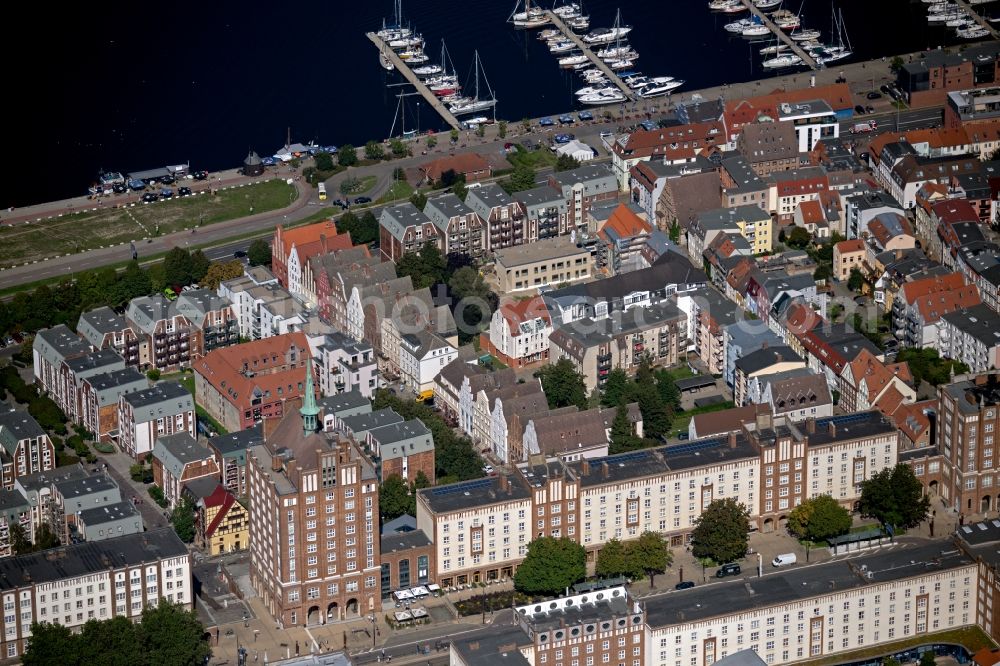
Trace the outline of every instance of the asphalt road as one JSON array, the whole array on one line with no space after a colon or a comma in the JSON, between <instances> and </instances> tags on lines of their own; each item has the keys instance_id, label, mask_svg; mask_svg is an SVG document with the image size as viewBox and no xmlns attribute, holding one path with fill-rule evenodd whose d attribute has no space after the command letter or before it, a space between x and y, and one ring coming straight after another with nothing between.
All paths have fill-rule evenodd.
<instances>
[{"instance_id":1,"label":"asphalt road","mask_svg":"<svg viewBox=\"0 0 1000 666\"><path fill-rule=\"evenodd\" d=\"M898 112L880 112L858 116L840 123L840 130L841 136L849 136L850 130L854 125L872 120L877 121L878 129L874 132L868 134L910 130L940 126L943 122L943 110L939 108L930 108L929 109L903 110Z\"/></svg>"}]
</instances>

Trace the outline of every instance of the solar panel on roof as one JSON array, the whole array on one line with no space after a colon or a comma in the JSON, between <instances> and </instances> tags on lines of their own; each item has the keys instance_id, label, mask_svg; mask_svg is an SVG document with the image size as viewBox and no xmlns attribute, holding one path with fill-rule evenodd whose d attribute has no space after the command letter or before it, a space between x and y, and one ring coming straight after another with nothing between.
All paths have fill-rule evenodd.
<instances>
[{"instance_id":1,"label":"solar panel on roof","mask_svg":"<svg viewBox=\"0 0 1000 666\"><path fill-rule=\"evenodd\" d=\"M648 452L644 451L636 451L638 452L633 452L611 456L594 461L594 463L599 464L602 462L614 463L618 463L644 459L648 457Z\"/></svg>"},{"instance_id":2,"label":"solar panel on roof","mask_svg":"<svg viewBox=\"0 0 1000 666\"><path fill-rule=\"evenodd\" d=\"M666 447L666 453L669 455L676 455L694 452L714 447L720 445L723 440L716 438L711 439L699 440L694 442Z\"/></svg>"},{"instance_id":3,"label":"solar panel on roof","mask_svg":"<svg viewBox=\"0 0 1000 666\"><path fill-rule=\"evenodd\" d=\"M486 478L469 482L456 484L435 488L432 492L433 495L440 496L458 493L463 493L475 489L489 487L492 483L492 479Z\"/></svg>"}]
</instances>

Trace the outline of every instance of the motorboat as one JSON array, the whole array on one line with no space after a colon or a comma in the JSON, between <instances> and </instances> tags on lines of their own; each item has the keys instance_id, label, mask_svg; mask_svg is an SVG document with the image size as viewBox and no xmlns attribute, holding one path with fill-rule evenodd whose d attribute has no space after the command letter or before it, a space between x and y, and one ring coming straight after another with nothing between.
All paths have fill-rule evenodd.
<instances>
[{"instance_id":1,"label":"motorboat","mask_svg":"<svg viewBox=\"0 0 1000 666\"><path fill-rule=\"evenodd\" d=\"M773 19L773 21L777 27L783 30L793 30L799 28L801 24L799 18L793 15L792 16Z\"/></svg>"},{"instance_id":2,"label":"motorboat","mask_svg":"<svg viewBox=\"0 0 1000 666\"><path fill-rule=\"evenodd\" d=\"M592 95L607 90L616 90L617 88L613 85L609 83L587 86L576 91L575 94L578 97L582 97L588 95Z\"/></svg>"},{"instance_id":3,"label":"motorboat","mask_svg":"<svg viewBox=\"0 0 1000 666\"><path fill-rule=\"evenodd\" d=\"M765 10L780 6L783 0L754 0L754 4L757 9L761 10Z\"/></svg>"},{"instance_id":4,"label":"motorboat","mask_svg":"<svg viewBox=\"0 0 1000 666\"><path fill-rule=\"evenodd\" d=\"M743 29L741 34L745 37L752 37L765 36L770 34L770 30L766 25L760 24L753 24Z\"/></svg>"},{"instance_id":5,"label":"motorboat","mask_svg":"<svg viewBox=\"0 0 1000 666\"><path fill-rule=\"evenodd\" d=\"M633 60L638 59L639 55L638 52L630 48L625 48L624 50L620 50L614 55L600 57L606 62L616 60Z\"/></svg>"},{"instance_id":6,"label":"motorboat","mask_svg":"<svg viewBox=\"0 0 1000 666\"><path fill-rule=\"evenodd\" d=\"M409 64L415 64L424 63L429 61L429 57L421 50L413 53L406 61Z\"/></svg>"},{"instance_id":7,"label":"motorboat","mask_svg":"<svg viewBox=\"0 0 1000 666\"><path fill-rule=\"evenodd\" d=\"M774 69L797 66L803 63L802 59L798 55L792 54L784 54L763 61L762 66L769 69Z\"/></svg>"},{"instance_id":8,"label":"motorboat","mask_svg":"<svg viewBox=\"0 0 1000 666\"><path fill-rule=\"evenodd\" d=\"M955 19L968 17L965 13L959 10L953 11L929 15L927 18L928 23L945 23Z\"/></svg>"},{"instance_id":9,"label":"motorboat","mask_svg":"<svg viewBox=\"0 0 1000 666\"><path fill-rule=\"evenodd\" d=\"M492 120L489 118L484 116L480 116L464 121L466 125L471 126L477 126L483 124L489 124Z\"/></svg>"},{"instance_id":10,"label":"motorboat","mask_svg":"<svg viewBox=\"0 0 1000 666\"><path fill-rule=\"evenodd\" d=\"M965 14L964 16L950 20L945 23L946 27L960 28L964 28L976 25L975 20Z\"/></svg>"},{"instance_id":11,"label":"motorboat","mask_svg":"<svg viewBox=\"0 0 1000 666\"><path fill-rule=\"evenodd\" d=\"M625 102L626 98L624 94L619 91L613 89L609 89L593 93L588 95L584 95L578 98L581 103L589 105L600 105Z\"/></svg>"},{"instance_id":12,"label":"motorboat","mask_svg":"<svg viewBox=\"0 0 1000 666\"><path fill-rule=\"evenodd\" d=\"M389 48L395 49L403 49L412 47L417 48L422 48L425 42L422 36L418 34L409 34L411 35L397 37L388 41Z\"/></svg>"},{"instance_id":13,"label":"motorboat","mask_svg":"<svg viewBox=\"0 0 1000 666\"><path fill-rule=\"evenodd\" d=\"M730 5L726 6L721 12L727 14L733 14L742 12L747 10L747 7L740 2Z\"/></svg>"},{"instance_id":14,"label":"motorboat","mask_svg":"<svg viewBox=\"0 0 1000 666\"><path fill-rule=\"evenodd\" d=\"M741 4L739 0L711 0L708 5L709 9L713 11L722 11L733 5Z\"/></svg>"},{"instance_id":15,"label":"motorboat","mask_svg":"<svg viewBox=\"0 0 1000 666\"><path fill-rule=\"evenodd\" d=\"M625 54L634 50L626 44L620 46L609 46L596 51L596 55L601 59L625 57L621 54Z\"/></svg>"},{"instance_id":16,"label":"motorboat","mask_svg":"<svg viewBox=\"0 0 1000 666\"><path fill-rule=\"evenodd\" d=\"M581 11L581 6L577 3L571 3L558 6L553 8L553 13L561 18L566 19L572 18L580 15Z\"/></svg>"},{"instance_id":17,"label":"motorboat","mask_svg":"<svg viewBox=\"0 0 1000 666\"><path fill-rule=\"evenodd\" d=\"M943 4L933 5L929 7L927 13L928 15L946 13L960 11L959 5L952 3L941 3Z\"/></svg>"},{"instance_id":18,"label":"motorboat","mask_svg":"<svg viewBox=\"0 0 1000 666\"><path fill-rule=\"evenodd\" d=\"M440 65L434 64L429 65L425 65L418 67L412 69L413 73L419 76L431 76L443 73L443 69Z\"/></svg>"},{"instance_id":19,"label":"motorboat","mask_svg":"<svg viewBox=\"0 0 1000 666\"><path fill-rule=\"evenodd\" d=\"M618 60L608 61L607 64L612 70L618 70L631 68L634 64L634 61L630 59L626 59L622 60Z\"/></svg>"},{"instance_id":20,"label":"motorboat","mask_svg":"<svg viewBox=\"0 0 1000 666\"><path fill-rule=\"evenodd\" d=\"M975 26L970 28L960 29L956 32L957 36L963 39L979 39L987 37L990 35L988 30L980 26Z\"/></svg>"},{"instance_id":21,"label":"motorboat","mask_svg":"<svg viewBox=\"0 0 1000 666\"><path fill-rule=\"evenodd\" d=\"M637 90L636 93L640 98L647 99L665 95L684 84L684 80L675 80L667 83L650 83Z\"/></svg>"},{"instance_id":22,"label":"motorboat","mask_svg":"<svg viewBox=\"0 0 1000 666\"><path fill-rule=\"evenodd\" d=\"M559 30L555 29L545 29L538 34L538 39L541 41L545 41L554 38L558 37L562 34Z\"/></svg>"},{"instance_id":23,"label":"motorboat","mask_svg":"<svg viewBox=\"0 0 1000 666\"><path fill-rule=\"evenodd\" d=\"M610 28L600 28L593 30L583 37L583 41L589 44L607 44L627 35L632 30L632 26L620 25L620 13L616 19L615 26Z\"/></svg>"},{"instance_id":24,"label":"motorboat","mask_svg":"<svg viewBox=\"0 0 1000 666\"><path fill-rule=\"evenodd\" d=\"M805 30L801 30L797 32L793 32L788 36L794 41L804 41L818 39L821 35L821 31L814 29L807 29Z\"/></svg>"},{"instance_id":25,"label":"motorboat","mask_svg":"<svg viewBox=\"0 0 1000 666\"><path fill-rule=\"evenodd\" d=\"M588 62L589 60L587 56L582 54L577 54L564 57L558 60L558 64L562 67L572 67L579 64Z\"/></svg>"},{"instance_id":26,"label":"motorboat","mask_svg":"<svg viewBox=\"0 0 1000 666\"><path fill-rule=\"evenodd\" d=\"M567 26L576 31L584 31L589 29L590 23L590 16L579 16L568 20L567 22Z\"/></svg>"},{"instance_id":27,"label":"motorboat","mask_svg":"<svg viewBox=\"0 0 1000 666\"><path fill-rule=\"evenodd\" d=\"M548 50L552 53L565 53L577 48L575 43L569 40L563 40L551 43Z\"/></svg>"},{"instance_id":28,"label":"motorboat","mask_svg":"<svg viewBox=\"0 0 1000 666\"><path fill-rule=\"evenodd\" d=\"M745 29L753 24L751 20L747 18L744 18L724 25L725 30L732 33L741 34Z\"/></svg>"}]
</instances>

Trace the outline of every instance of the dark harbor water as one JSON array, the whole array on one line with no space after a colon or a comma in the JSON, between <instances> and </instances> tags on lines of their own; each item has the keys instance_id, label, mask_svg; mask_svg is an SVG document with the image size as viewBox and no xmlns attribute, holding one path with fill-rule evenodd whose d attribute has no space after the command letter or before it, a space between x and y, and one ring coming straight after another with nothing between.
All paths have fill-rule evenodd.
<instances>
[{"instance_id":1,"label":"dark harbor water","mask_svg":"<svg viewBox=\"0 0 1000 666\"><path fill-rule=\"evenodd\" d=\"M162 3L98 7L73 3L57 8L39 3L26 6L22 25L11 25L4 45L8 145L0 207L20 206L84 193L100 170L125 171L189 162L193 169L219 169L238 165L250 148L265 156L283 146L288 128L294 141L340 145L387 137L397 110L399 88L385 85L402 79L379 68L377 51L364 35L392 13L392 0L281 3L225 0L194 5ZM515 0L404 0L404 19L427 38L427 53L436 61L444 37L460 78L471 80L473 53L478 49L488 80L498 99L497 116L513 120L572 109L579 77L560 69L534 31L516 31L506 23ZM756 45L721 29L733 16L710 13L706 0L584 0L593 27L610 26L620 6L624 23L634 26L629 42L641 53L637 68L648 75L670 75L688 81L676 94L723 83L764 77ZM856 60L953 43L951 30L927 27L924 3L908 0L838 0ZM785 6L794 12L801 6L804 26L821 29L827 39L831 26L831 0L795 0ZM405 98L408 130L419 122L421 129L442 127L440 119L415 96Z\"/></svg>"}]
</instances>

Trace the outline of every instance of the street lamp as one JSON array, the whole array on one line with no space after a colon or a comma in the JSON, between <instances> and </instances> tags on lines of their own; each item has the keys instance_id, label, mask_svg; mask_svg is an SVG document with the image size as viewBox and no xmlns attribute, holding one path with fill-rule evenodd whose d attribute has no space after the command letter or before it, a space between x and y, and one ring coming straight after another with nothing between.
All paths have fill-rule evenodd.
<instances>
[{"instance_id":1,"label":"street lamp","mask_svg":"<svg viewBox=\"0 0 1000 666\"><path fill-rule=\"evenodd\" d=\"M376 641L378 633L377 620L373 612L368 619L372 622L373 626L372 634L373 644L372 649L374 650L376 647Z\"/></svg>"}]
</instances>

